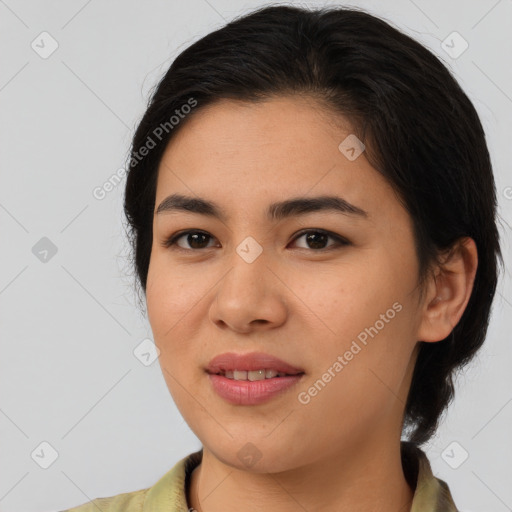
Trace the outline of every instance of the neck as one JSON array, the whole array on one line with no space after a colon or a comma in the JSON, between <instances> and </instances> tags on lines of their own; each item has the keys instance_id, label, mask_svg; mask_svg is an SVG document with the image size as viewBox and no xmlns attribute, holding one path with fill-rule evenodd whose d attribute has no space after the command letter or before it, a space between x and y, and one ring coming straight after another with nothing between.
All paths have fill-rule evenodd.
<instances>
[{"instance_id":1,"label":"neck","mask_svg":"<svg viewBox=\"0 0 512 512\"><path fill-rule=\"evenodd\" d=\"M408 485L403 472L400 453L400 442L383 444L381 439L379 444L365 443L340 452L331 453L326 457L306 465L275 473L256 473L229 466L218 460L207 448L203 447L203 460L192 473L187 497L189 505L199 512L205 512L214 510L255 512L267 508L279 512L295 512L299 509L315 512L330 510L349 510L353 512L410 512L414 492Z\"/></svg>"}]
</instances>

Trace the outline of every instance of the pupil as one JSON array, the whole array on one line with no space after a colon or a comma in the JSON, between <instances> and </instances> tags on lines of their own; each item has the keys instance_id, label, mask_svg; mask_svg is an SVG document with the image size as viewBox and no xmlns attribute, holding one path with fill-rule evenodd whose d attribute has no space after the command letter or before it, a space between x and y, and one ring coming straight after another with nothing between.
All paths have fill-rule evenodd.
<instances>
[{"instance_id":1,"label":"pupil","mask_svg":"<svg viewBox=\"0 0 512 512\"><path fill-rule=\"evenodd\" d=\"M308 233L306 237L307 242L311 247L311 242L313 246L312 248L324 248L325 244L324 243L328 237L327 236L326 234L322 233ZM315 241L315 237L321 237L322 241L318 242L318 241L319 240Z\"/></svg>"},{"instance_id":2,"label":"pupil","mask_svg":"<svg viewBox=\"0 0 512 512\"><path fill-rule=\"evenodd\" d=\"M207 235L203 233L194 233L188 235L189 241L190 246L195 248L203 248L200 246L201 244L199 241L199 247L197 246L198 237L203 237L203 242L208 235Z\"/></svg>"}]
</instances>

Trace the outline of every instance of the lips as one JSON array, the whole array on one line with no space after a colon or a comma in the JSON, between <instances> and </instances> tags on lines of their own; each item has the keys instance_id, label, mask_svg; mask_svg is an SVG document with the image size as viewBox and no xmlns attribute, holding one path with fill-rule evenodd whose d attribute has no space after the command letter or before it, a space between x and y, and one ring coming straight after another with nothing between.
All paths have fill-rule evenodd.
<instances>
[{"instance_id":1,"label":"lips","mask_svg":"<svg viewBox=\"0 0 512 512\"><path fill-rule=\"evenodd\" d=\"M268 354L257 352L244 354L228 353L221 354L213 358L205 369L207 373L214 374L225 374L226 371L254 371L264 369L271 370L288 375L294 375L303 374L305 370L293 366L278 358Z\"/></svg>"}]
</instances>

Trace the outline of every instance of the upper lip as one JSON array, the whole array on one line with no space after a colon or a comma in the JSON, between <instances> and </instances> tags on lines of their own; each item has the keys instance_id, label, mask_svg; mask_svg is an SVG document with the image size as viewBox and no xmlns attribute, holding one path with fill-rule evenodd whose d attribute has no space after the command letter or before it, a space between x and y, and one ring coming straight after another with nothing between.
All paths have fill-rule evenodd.
<instances>
[{"instance_id":1,"label":"upper lip","mask_svg":"<svg viewBox=\"0 0 512 512\"><path fill-rule=\"evenodd\" d=\"M224 353L217 356L211 360L206 368L207 373L217 374L221 372L237 370L244 371L251 371L263 369L271 369L280 372L292 375L304 373L303 369L297 368L274 356L265 353L257 352L243 354L229 353Z\"/></svg>"}]
</instances>

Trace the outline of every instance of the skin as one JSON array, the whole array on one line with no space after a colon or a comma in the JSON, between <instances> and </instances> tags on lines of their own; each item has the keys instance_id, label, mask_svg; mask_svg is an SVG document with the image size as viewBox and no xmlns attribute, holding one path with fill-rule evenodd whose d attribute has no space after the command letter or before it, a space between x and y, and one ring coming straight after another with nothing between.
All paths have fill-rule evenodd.
<instances>
[{"instance_id":1,"label":"skin","mask_svg":"<svg viewBox=\"0 0 512 512\"><path fill-rule=\"evenodd\" d=\"M159 361L169 390L184 418L203 445L203 461L193 472L187 498L190 506L199 511L272 510L285 512L302 508L310 512L332 510L396 512L409 510L414 493L405 480L400 460L400 439L404 408L417 355L418 341L435 342L447 337L460 318L469 299L477 264L476 248L472 239L463 239L443 266L435 268L420 301L418 282L418 262L414 247L412 221L389 184L369 163L364 152L355 160L349 161L337 147L352 131L348 121L332 117L311 98L277 97L258 104L223 100L197 111L180 128L167 147L159 167L155 209L169 194L178 193L212 200L226 211L226 221L190 212L154 213L153 242L146 291L148 316L160 354ZM301 384L261 405L245 406L229 404L215 393L203 369L214 356L226 352L246 353L254 351L270 353L306 371ZM329 211L271 221L264 216L268 204L295 196L337 195L369 213L366 218ZM397 301L403 308L379 331L307 405L299 402L297 396L314 384L363 331L377 322ZM350 245L338 245L330 237L318 248L296 233L304 228L327 230L348 240ZM263 252L250 264L238 255L235 248L249 235L259 243ZM177 246L163 247L168 236L190 228L209 233L198 247L185 234ZM250 468L238 458L237 453L250 441L262 457Z\"/></svg>"}]
</instances>

